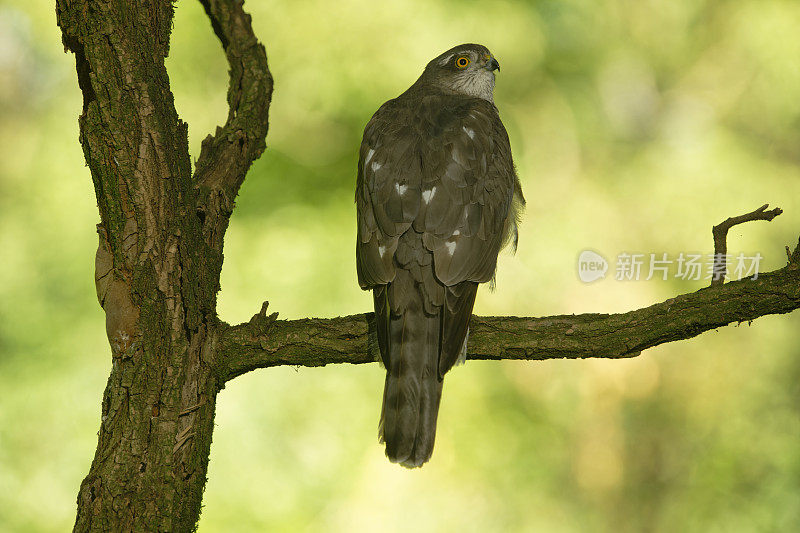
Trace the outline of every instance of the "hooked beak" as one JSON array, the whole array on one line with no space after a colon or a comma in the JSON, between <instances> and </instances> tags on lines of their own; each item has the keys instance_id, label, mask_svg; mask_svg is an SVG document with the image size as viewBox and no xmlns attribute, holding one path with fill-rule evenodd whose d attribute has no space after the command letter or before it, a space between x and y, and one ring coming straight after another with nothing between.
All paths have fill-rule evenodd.
<instances>
[{"instance_id":1,"label":"hooked beak","mask_svg":"<svg viewBox=\"0 0 800 533\"><path fill-rule=\"evenodd\" d=\"M486 67L488 70L492 71L496 70L498 71L500 70L500 66L498 61L493 57L491 57L491 59L487 62Z\"/></svg>"}]
</instances>

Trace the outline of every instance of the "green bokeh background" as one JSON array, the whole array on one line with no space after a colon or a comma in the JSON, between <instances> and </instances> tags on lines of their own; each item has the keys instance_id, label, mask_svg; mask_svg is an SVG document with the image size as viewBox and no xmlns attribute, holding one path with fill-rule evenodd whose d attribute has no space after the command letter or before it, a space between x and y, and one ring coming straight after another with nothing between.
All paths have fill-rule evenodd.
<instances>
[{"instance_id":1,"label":"green bokeh background","mask_svg":"<svg viewBox=\"0 0 800 533\"><path fill-rule=\"evenodd\" d=\"M800 228L800 2L788 0L430 1L247 1L256 31L265 44L276 84L266 153L255 163L241 191L226 241L219 315L229 323L247 320L266 298L284 318L352 314L370 309L370 297L357 288L353 261L355 210L352 202L357 151L363 126L377 107L409 86L429 59L460 42L486 43L502 64L495 97L508 131L528 202L517 256L502 255L495 293L482 288L475 308L479 314L522 315L626 311L702 287L707 281L616 281L612 277L586 285L575 274L579 251L593 248L613 262L618 253L711 252L711 225L769 202L787 211L774 222L740 225L730 233L729 250L763 254L762 272L785 265L784 245L796 243ZM306 530L311 531L790 531L800 526L800 313L720 329L691 340L659 347L626 361L471 362L448 375L433 462L416 472L389 465L376 439L383 376L377 365L265 369L238 378L221 393L200 531ZM0 2L0 531L65 531L73 524L77 489L93 458L102 395L111 360L93 284L97 213L91 181L78 143L77 118L81 104L72 55L63 54L52 1L4 0ZM199 3L180 0L177 9L168 68L180 116L190 124L190 149L195 158L202 138L226 118L227 65Z\"/></svg>"}]
</instances>

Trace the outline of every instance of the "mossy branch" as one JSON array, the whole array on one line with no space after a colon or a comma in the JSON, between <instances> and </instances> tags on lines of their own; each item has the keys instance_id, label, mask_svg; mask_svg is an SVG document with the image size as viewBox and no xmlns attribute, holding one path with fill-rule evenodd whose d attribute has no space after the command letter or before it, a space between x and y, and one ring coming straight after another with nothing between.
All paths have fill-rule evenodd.
<instances>
[{"instance_id":1,"label":"mossy branch","mask_svg":"<svg viewBox=\"0 0 800 533\"><path fill-rule=\"evenodd\" d=\"M756 280L748 278L683 294L648 307L624 313L565 315L542 317L472 317L468 347L468 359L502 359L539 360L561 358L622 358L638 356L643 350L665 343L694 337L706 331L737 322L751 321L762 316L787 313L800 308L800 261L791 261L786 267L772 272L759 274ZM266 315L267 303L249 322L233 326L222 325L218 347L222 366L218 374L223 382L254 369L284 365L319 366L335 363L366 363L378 360L372 313L324 319L277 320L277 314ZM792 257L800 257L796 249Z\"/></svg>"}]
</instances>

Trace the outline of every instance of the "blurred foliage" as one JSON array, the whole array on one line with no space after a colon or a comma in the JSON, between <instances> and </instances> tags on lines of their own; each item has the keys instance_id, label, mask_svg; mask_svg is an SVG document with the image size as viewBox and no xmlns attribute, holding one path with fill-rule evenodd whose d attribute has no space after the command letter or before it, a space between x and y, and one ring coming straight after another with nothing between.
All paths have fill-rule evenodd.
<instances>
[{"instance_id":1,"label":"blurred foliage","mask_svg":"<svg viewBox=\"0 0 800 533\"><path fill-rule=\"evenodd\" d=\"M611 258L622 252L710 252L712 224L769 202L787 211L773 222L737 226L729 237L729 250L763 254L762 271L785 264L784 245L795 243L800 225L800 3L788 0L617 0L336 2L251 2L247 3L276 81L267 151L248 175L228 234L219 313L231 323L248 319L266 298L283 317L342 315L369 310L371 298L357 288L353 264L354 214L352 199L357 148L364 125L377 107L413 83L427 60L461 41L487 44L502 64L496 94L528 200L518 254L501 258L496 292L480 291L476 313L529 315L625 311L699 288L705 281L615 281L612 276L587 286L576 278L577 253L589 247ZM377 365L259 371L239 378L221 393L201 531L315 530L320 531L788 531L800 525L800 315L768 317L648 351L627 361L472 362L448 375L434 459L419 472L388 464L376 439L383 376ZM72 56L64 54L51 3L5 0L0 3L0 470L0 531L63 531L72 526L77 489L93 458L102 392L111 362L93 286L95 200L76 134L80 100ZM225 118L226 63L199 3L179 1L168 67L179 113L190 125L190 146L195 158L202 138Z\"/></svg>"}]
</instances>

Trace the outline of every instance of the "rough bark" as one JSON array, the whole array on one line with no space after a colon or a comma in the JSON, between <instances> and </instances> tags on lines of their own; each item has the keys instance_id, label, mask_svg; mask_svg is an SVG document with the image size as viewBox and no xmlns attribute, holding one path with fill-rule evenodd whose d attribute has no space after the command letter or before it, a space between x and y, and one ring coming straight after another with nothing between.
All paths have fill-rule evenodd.
<instances>
[{"instance_id":1,"label":"rough bark","mask_svg":"<svg viewBox=\"0 0 800 533\"><path fill-rule=\"evenodd\" d=\"M376 360L369 314L334 319L278 320L276 314L266 316L266 305L248 323L229 327L215 315L224 237L236 196L250 165L264 151L272 84L264 47L258 43L240 0L200 0L230 64L227 122L204 141L193 174L190 166L186 124L177 116L164 63L168 51L173 9L171 0L56 0L57 19L66 49L75 54L78 81L83 97L79 139L94 182L101 222L96 260L96 292L104 312L113 365L102 401L102 415L95 458L79 492L75 531L190 531L196 528L206 477L217 393L228 380L252 369L278 365L320 365L343 362L362 363ZM531 318L474 316L469 348L471 359L542 359L558 357L630 357L653 345L689 337L725 324L793 310L800 307L800 245L784 269L750 280L722 284L629 313Z\"/></svg>"}]
</instances>

